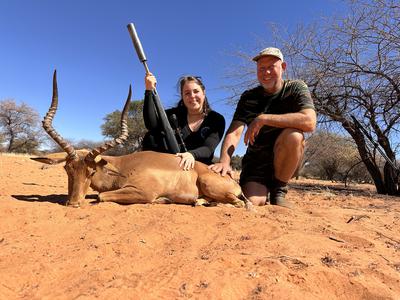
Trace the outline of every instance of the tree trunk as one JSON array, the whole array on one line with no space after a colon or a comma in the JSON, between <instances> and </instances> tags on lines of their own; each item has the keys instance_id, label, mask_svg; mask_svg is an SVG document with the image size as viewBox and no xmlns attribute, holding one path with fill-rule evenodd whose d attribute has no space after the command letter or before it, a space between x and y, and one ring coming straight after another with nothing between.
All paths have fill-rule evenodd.
<instances>
[{"instance_id":1,"label":"tree trunk","mask_svg":"<svg viewBox=\"0 0 400 300\"><path fill-rule=\"evenodd\" d=\"M378 165L375 162L369 153L365 139L363 133L354 125L350 123L345 120L342 124L344 129L351 135L357 146L360 156L368 171L373 181L376 188L378 194L388 194L387 189L385 185L385 182Z\"/></svg>"},{"instance_id":2,"label":"tree trunk","mask_svg":"<svg viewBox=\"0 0 400 300\"><path fill-rule=\"evenodd\" d=\"M11 134L10 137L9 143L8 145L7 152L12 152L14 144L14 135Z\"/></svg>"},{"instance_id":3,"label":"tree trunk","mask_svg":"<svg viewBox=\"0 0 400 300\"><path fill-rule=\"evenodd\" d=\"M386 161L384 168L384 177L385 187L388 195L400 196L399 185L399 178L398 171L393 169L393 167L387 162Z\"/></svg>"}]
</instances>

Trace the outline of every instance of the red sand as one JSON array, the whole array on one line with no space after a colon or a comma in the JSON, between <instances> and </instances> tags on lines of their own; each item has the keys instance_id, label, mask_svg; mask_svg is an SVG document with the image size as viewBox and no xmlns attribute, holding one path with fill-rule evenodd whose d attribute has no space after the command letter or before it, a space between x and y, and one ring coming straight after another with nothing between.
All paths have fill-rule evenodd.
<instances>
[{"instance_id":1,"label":"red sand","mask_svg":"<svg viewBox=\"0 0 400 300\"><path fill-rule=\"evenodd\" d=\"M44 166L23 156L0 155L0 299L212 299L400 299L400 198L377 196L371 186L351 186L352 190L343 190L340 185L305 180L293 181L288 196L297 206L294 210L273 206L258 207L255 212L229 207L194 207L179 205L132 205L124 206L112 203L91 204L93 197L87 199L87 205L78 209L63 206L67 192L67 177L62 166Z\"/></svg>"}]
</instances>

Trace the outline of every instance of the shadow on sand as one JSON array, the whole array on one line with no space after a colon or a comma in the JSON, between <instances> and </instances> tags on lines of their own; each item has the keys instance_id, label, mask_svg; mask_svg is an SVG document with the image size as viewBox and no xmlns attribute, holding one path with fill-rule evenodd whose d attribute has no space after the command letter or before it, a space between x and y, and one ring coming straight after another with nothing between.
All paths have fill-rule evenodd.
<instances>
[{"instance_id":1,"label":"shadow on sand","mask_svg":"<svg viewBox=\"0 0 400 300\"><path fill-rule=\"evenodd\" d=\"M56 204L65 205L67 198L68 195L64 194L51 194L49 195L10 195L14 198L21 201L34 202L47 202Z\"/></svg>"},{"instance_id":2,"label":"shadow on sand","mask_svg":"<svg viewBox=\"0 0 400 300\"><path fill-rule=\"evenodd\" d=\"M21 201L34 202L47 202L55 204L64 205L66 204L68 198L68 194L51 194L49 195L10 195L14 198ZM93 199L97 200L97 195L93 194L94 195L88 195L87 194L86 199Z\"/></svg>"}]
</instances>

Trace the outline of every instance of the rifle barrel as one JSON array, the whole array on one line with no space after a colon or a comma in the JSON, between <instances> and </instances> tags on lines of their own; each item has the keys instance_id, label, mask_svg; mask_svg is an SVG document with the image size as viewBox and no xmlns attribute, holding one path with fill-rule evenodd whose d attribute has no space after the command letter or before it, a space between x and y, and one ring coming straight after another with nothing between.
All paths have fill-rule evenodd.
<instances>
[{"instance_id":1,"label":"rifle barrel","mask_svg":"<svg viewBox=\"0 0 400 300\"><path fill-rule=\"evenodd\" d=\"M166 141L168 149L171 153L179 153L180 151L179 145L176 138L173 130L168 120L164 109L162 105L156 89L154 89L153 93L153 97L156 110L158 115L160 119L161 124L166 136ZM147 73L150 73L147 63L147 59L144 53L144 51L137 33L134 25L135 24L131 23L127 25L127 27L130 35L137 54L139 59L143 64Z\"/></svg>"}]
</instances>

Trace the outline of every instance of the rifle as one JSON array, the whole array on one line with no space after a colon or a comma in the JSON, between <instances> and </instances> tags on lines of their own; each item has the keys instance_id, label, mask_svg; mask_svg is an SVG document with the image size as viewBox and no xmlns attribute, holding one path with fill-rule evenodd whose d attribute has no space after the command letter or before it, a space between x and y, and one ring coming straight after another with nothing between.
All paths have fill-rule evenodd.
<instances>
[{"instance_id":1,"label":"rifle","mask_svg":"<svg viewBox=\"0 0 400 300\"><path fill-rule=\"evenodd\" d=\"M162 105L156 89L152 90L155 107L163 130L165 134L166 144L169 152L175 154L180 152L180 148L176 138L173 130L168 120L164 109ZM150 73L147 63L147 59L145 55L140 41L133 23L127 24L127 27L130 35L137 54L140 61L143 63L146 73Z\"/></svg>"},{"instance_id":2,"label":"rifle","mask_svg":"<svg viewBox=\"0 0 400 300\"><path fill-rule=\"evenodd\" d=\"M174 114L173 113L170 117L170 120L175 128L176 131L179 138L179 141L183 148L184 152L188 152L188 151L184 142L182 133L179 126L177 116Z\"/></svg>"},{"instance_id":3,"label":"rifle","mask_svg":"<svg viewBox=\"0 0 400 300\"><path fill-rule=\"evenodd\" d=\"M361 124L355 117L354 115L350 115L353 120L355 124L360 130L367 138L371 145L377 149L378 151L382 156L391 166L396 172L397 170L397 174L400 174L400 168L396 166L396 163L391 160L381 148L379 144L373 140L372 136L369 133Z\"/></svg>"}]
</instances>

